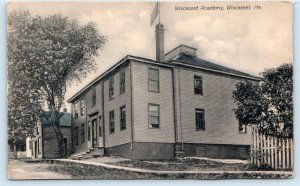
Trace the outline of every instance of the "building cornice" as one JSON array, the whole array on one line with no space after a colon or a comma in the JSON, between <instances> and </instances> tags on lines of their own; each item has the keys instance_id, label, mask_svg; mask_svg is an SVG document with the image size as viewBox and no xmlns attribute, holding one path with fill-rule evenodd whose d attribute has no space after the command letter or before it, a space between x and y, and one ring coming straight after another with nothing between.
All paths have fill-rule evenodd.
<instances>
[{"instance_id":1,"label":"building cornice","mask_svg":"<svg viewBox=\"0 0 300 186\"><path fill-rule=\"evenodd\" d=\"M212 69L198 66L194 65L186 64L180 61L172 60L172 62L170 63L177 65L188 67L192 68L199 69L206 71L214 72L219 74L223 74L231 76L238 77L251 80L257 81L261 81L263 79L259 77L246 76L233 73L226 72Z\"/></svg>"}]
</instances>

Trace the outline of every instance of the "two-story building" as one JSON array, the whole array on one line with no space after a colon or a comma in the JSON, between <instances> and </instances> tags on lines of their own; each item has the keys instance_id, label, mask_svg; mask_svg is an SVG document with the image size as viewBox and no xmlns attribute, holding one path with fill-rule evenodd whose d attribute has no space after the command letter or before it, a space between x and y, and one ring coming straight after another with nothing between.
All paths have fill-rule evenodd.
<instances>
[{"instance_id":1,"label":"two-story building","mask_svg":"<svg viewBox=\"0 0 300 186\"><path fill-rule=\"evenodd\" d=\"M99 149L99 155L117 155L135 159L171 159L177 156L195 156L217 158L247 158L251 142L250 130L245 127L240 127L233 111L235 104L232 97L232 92L239 81L251 81L258 82L260 78L198 58L196 49L182 44L164 55L163 46L163 26L159 23L156 28L157 50L157 60L153 60L129 55L122 59L90 83L68 100L73 105L72 116L73 146L74 152L84 152L90 149Z\"/></svg>"}]
</instances>

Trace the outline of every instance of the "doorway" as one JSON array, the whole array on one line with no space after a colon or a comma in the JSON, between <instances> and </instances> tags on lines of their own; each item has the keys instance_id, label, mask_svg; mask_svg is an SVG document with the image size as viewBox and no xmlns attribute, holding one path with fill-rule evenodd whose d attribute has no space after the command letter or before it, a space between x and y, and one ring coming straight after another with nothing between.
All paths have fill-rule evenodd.
<instances>
[{"instance_id":1,"label":"doorway","mask_svg":"<svg viewBox=\"0 0 300 186\"><path fill-rule=\"evenodd\" d=\"M34 155L35 160L37 157L38 149L37 140L35 140L34 145L35 143L34 148L35 150Z\"/></svg>"},{"instance_id":2,"label":"doorway","mask_svg":"<svg viewBox=\"0 0 300 186\"><path fill-rule=\"evenodd\" d=\"M92 121L92 125L91 130L92 128L91 132L92 136L91 134L92 140L92 146L93 148L97 146L97 119L93 119Z\"/></svg>"}]
</instances>

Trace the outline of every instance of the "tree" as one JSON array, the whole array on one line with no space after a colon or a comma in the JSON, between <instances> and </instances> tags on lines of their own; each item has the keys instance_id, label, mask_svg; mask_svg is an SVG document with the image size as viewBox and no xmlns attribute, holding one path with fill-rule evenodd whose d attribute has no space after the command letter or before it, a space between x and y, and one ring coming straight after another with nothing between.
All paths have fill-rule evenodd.
<instances>
[{"instance_id":1,"label":"tree","mask_svg":"<svg viewBox=\"0 0 300 186\"><path fill-rule=\"evenodd\" d=\"M43 115L49 122L53 128L57 137L60 154L62 155L63 137L59 122L62 115L60 111L63 104L67 86L73 82L84 79L89 71L97 69L94 57L99 55L99 52L107 41L105 37L100 34L95 24L89 23L86 25L81 25L76 21L59 14L52 15L44 17L38 16L32 16L28 11L22 10L10 12L8 19L8 56L10 72L11 86L9 93L14 92L13 89L19 89L20 94L26 92L27 94L22 95L23 99L16 97L11 97L21 103L17 103L25 107L20 107L21 112L26 111L33 111L34 113L27 113L33 118L40 117L42 105L46 103L49 110L48 114ZM20 125L13 119L9 121L11 126ZM33 124L27 122L25 118L21 115L28 126L21 127L31 128ZM35 110L29 110L34 106ZM17 88L16 85L21 85ZM29 100L30 104L27 104Z\"/></svg>"},{"instance_id":2,"label":"tree","mask_svg":"<svg viewBox=\"0 0 300 186\"><path fill-rule=\"evenodd\" d=\"M276 68L268 69L261 73L263 80L259 83L254 83L247 81L238 83L236 86L236 90L233 91L233 98L237 104L237 108L233 109L237 119L241 125L256 125L260 131L266 134L283 138L293 138L293 68L292 64L284 64Z\"/></svg>"},{"instance_id":3,"label":"tree","mask_svg":"<svg viewBox=\"0 0 300 186\"><path fill-rule=\"evenodd\" d=\"M8 98L8 143L14 146L15 156L16 158L16 151L17 147L25 143L26 137L30 136L32 135L38 120L38 114L34 113L39 113L41 109L41 105L39 104L39 100L38 96L35 92L28 88L29 87L26 81L15 81L9 80L13 84L8 86L9 91ZM34 102L33 100L38 100Z\"/></svg>"}]
</instances>

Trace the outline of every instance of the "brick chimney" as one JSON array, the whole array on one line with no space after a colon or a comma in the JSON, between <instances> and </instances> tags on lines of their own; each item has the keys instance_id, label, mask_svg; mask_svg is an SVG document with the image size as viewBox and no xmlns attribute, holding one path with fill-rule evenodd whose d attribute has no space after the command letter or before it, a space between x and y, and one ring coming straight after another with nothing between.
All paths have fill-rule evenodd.
<instances>
[{"instance_id":1,"label":"brick chimney","mask_svg":"<svg viewBox=\"0 0 300 186\"><path fill-rule=\"evenodd\" d=\"M164 26L162 24L158 23L156 26L155 32L156 38L156 60L162 62L164 62Z\"/></svg>"}]
</instances>

